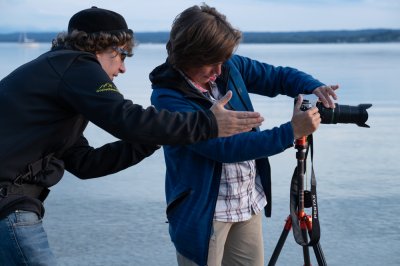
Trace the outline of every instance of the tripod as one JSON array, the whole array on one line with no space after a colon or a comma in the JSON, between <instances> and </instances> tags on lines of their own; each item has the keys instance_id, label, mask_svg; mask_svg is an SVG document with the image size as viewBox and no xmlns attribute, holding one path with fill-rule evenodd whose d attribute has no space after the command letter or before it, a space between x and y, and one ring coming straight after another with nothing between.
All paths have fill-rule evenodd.
<instances>
[{"instance_id":1,"label":"tripod","mask_svg":"<svg viewBox=\"0 0 400 266\"><path fill-rule=\"evenodd\" d=\"M287 217L284 228L268 264L270 266L275 265L289 232L295 224L297 229L299 223L300 230L300 235L295 235L295 229L293 232L295 236L296 242L302 245L303 250L304 264L306 266L311 266L309 246L312 246L319 265L327 266L319 241L319 223L318 226L317 238L312 232L313 226L312 217L306 214L304 210L305 207L313 207L313 216L318 220L318 216L314 214L314 212L317 208L315 182L314 183L314 195L310 198L307 199L305 204L304 183L305 164L308 148L307 137L303 136L302 138L296 140L295 147L297 150L296 154L297 162L297 167L294 174L292 182L292 189L293 187L293 181L297 181L297 189L298 194L297 205L297 215L293 215L292 204L292 199L291 202L291 208L292 214ZM310 236L310 241L308 244L308 236ZM315 181L314 173L312 173L314 180ZM303 239L298 240L299 237ZM311 194L307 194L308 197Z\"/></svg>"}]
</instances>

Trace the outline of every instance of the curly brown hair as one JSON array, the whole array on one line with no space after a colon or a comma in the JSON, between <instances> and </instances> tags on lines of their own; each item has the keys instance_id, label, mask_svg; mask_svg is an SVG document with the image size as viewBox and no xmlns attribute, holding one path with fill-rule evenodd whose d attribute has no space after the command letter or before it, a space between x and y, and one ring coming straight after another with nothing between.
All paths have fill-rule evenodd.
<instances>
[{"instance_id":1,"label":"curly brown hair","mask_svg":"<svg viewBox=\"0 0 400 266\"><path fill-rule=\"evenodd\" d=\"M105 32L87 33L83 31L74 30L69 34L66 32L60 32L54 40L53 38L51 50L60 49L60 48L73 50L84 51L92 53L101 52L111 47L118 46L123 46L129 53L128 57L133 55L133 47L135 46L135 42L133 33L123 31L110 33Z\"/></svg>"},{"instance_id":2,"label":"curly brown hair","mask_svg":"<svg viewBox=\"0 0 400 266\"><path fill-rule=\"evenodd\" d=\"M237 47L242 37L242 32L232 27L226 19L225 15L219 13L216 9L204 4L201 7L196 5L185 10L175 18L172 27L169 40L166 46L168 54L168 62L179 69L184 69L190 67L197 67L216 63L223 62L230 58Z\"/></svg>"}]
</instances>

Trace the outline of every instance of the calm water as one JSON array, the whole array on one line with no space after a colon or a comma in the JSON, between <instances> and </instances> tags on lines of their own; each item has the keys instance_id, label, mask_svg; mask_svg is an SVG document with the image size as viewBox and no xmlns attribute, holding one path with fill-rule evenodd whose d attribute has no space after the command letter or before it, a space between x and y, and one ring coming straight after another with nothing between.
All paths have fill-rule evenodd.
<instances>
[{"instance_id":1,"label":"calm water","mask_svg":"<svg viewBox=\"0 0 400 266\"><path fill-rule=\"evenodd\" d=\"M398 80L400 76L400 44L320 44L314 45L243 45L239 48L238 53L273 64L296 67L329 84L340 84L338 104L356 105L360 103L372 103L373 107L369 111L369 129L344 124L324 125L314 134L315 144L314 168L317 175L321 230L321 246L329 265L400 265L400 191L400 168L398 162L400 154L399 134L400 130L400 89ZM82 181L67 173L61 182L53 188L46 204L45 226L52 246L61 265L175 265L175 251L169 239L165 215L164 190L164 162L162 151L158 152L138 165L114 175L96 180ZM295 149L290 149L281 154L271 158L273 177L273 217L264 221L265 256L268 261L276 244L289 211L289 187L291 175L296 162ZM165 60L164 45L140 45L135 51L135 56L127 62L128 73L117 78L116 82L122 92L136 103L148 105L151 91L147 75L152 68ZM253 97L255 108L267 119L262 128L270 128L288 121L292 112L292 100L282 96L272 99ZM0 47L0 79L19 65L47 50L48 46L28 47L2 43ZM291 232L276 265L302 265L302 248L295 243ZM90 126L85 133L94 147L115 139L95 126ZM311 249L311 257L316 266L314 255Z\"/></svg>"}]
</instances>

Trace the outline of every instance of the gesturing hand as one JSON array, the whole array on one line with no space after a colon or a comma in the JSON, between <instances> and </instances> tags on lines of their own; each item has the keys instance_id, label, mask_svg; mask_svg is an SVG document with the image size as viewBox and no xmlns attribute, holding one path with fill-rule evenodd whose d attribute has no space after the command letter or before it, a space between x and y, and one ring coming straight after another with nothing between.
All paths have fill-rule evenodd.
<instances>
[{"instance_id":1,"label":"gesturing hand","mask_svg":"<svg viewBox=\"0 0 400 266\"><path fill-rule=\"evenodd\" d=\"M214 103L210 109L213 113L216 118L218 125L218 137L225 137L233 135L238 133L250 131L254 127L260 126L264 120L259 113L255 112L235 111L228 110L223 107L228 103L232 96L232 92L228 91L221 99Z\"/></svg>"},{"instance_id":2,"label":"gesturing hand","mask_svg":"<svg viewBox=\"0 0 400 266\"><path fill-rule=\"evenodd\" d=\"M315 94L323 104L326 108L335 108L335 105L332 99L337 100L337 96L335 92L339 87L339 85L333 85L327 86L323 85L325 86L321 86L313 90L313 94Z\"/></svg>"}]
</instances>

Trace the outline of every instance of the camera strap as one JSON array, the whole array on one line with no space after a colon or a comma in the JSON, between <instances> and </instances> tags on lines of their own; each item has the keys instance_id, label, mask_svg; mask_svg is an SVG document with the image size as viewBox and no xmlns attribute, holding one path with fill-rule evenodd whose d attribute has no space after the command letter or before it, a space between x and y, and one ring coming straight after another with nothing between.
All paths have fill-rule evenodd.
<instances>
[{"instance_id":1,"label":"camera strap","mask_svg":"<svg viewBox=\"0 0 400 266\"><path fill-rule=\"evenodd\" d=\"M312 207L312 216L311 214L312 223L311 228L304 228L308 222L304 221L301 221L301 219L310 219L307 216L303 217L299 217L299 196L298 179L297 166L295 169L292 178L291 182L290 195L290 214L292 222L293 233L295 240L299 245L306 246L312 246L318 243L320 238L320 228L318 214L317 194L316 187L316 180L313 168L313 140L312 135L308 135L308 142L309 144L306 151L304 161L304 173L306 170L306 161L309 149L311 152L311 191L304 191L304 197L306 198L304 201L305 208ZM302 233L308 231L310 239L308 242L307 234Z\"/></svg>"}]
</instances>

